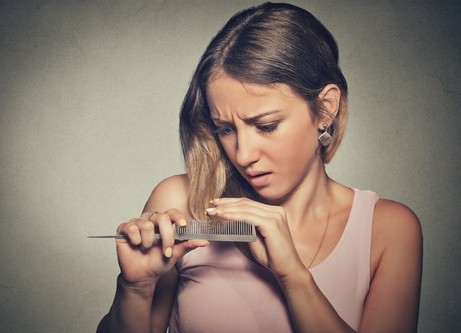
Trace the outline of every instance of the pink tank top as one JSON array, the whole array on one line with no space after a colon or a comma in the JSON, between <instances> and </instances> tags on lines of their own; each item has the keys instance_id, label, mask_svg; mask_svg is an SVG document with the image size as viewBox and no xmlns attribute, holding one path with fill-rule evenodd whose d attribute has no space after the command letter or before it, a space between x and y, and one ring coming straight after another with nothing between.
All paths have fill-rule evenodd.
<instances>
[{"instance_id":1,"label":"pink tank top","mask_svg":"<svg viewBox=\"0 0 461 333\"><path fill-rule=\"evenodd\" d=\"M281 333L293 331L283 292L270 271L249 259L232 243L216 242L205 248L199 248L185 255L179 268L179 282L176 301L172 310L169 333L180 333L273 332ZM349 218L339 242L328 257L310 270L318 286L343 320L351 326L354 330L358 330L364 303L370 285L370 265L371 231L374 206L378 198L373 192L354 189L354 198Z\"/></svg>"}]
</instances>

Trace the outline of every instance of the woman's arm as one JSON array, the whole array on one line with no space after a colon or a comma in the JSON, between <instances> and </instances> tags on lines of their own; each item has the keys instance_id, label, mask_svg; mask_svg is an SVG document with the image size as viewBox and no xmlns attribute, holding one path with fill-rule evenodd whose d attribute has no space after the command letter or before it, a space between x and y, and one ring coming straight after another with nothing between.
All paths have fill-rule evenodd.
<instances>
[{"instance_id":1,"label":"woman's arm","mask_svg":"<svg viewBox=\"0 0 461 333\"><path fill-rule=\"evenodd\" d=\"M372 281L366 301L360 329L363 332L416 332L418 319L421 282L423 243L421 226L417 217L410 209L403 205L389 200L379 200L376 205L374 217L372 245Z\"/></svg>"},{"instance_id":2,"label":"woman's arm","mask_svg":"<svg viewBox=\"0 0 461 333\"><path fill-rule=\"evenodd\" d=\"M351 328L344 322L317 286L311 274L307 269L298 254L288 226L285 210L281 207L268 205L244 198L221 198L213 201L215 208L207 211L211 215L226 219L251 221L256 226L259 236L257 241L249 244L252 255L262 265L270 269L279 282L284 292L295 332L323 333L328 332L354 332Z\"/></svg>"},{"instance_id":3,"label":"woman's arm","mask_svg":"<svg viewBox=\"0 0 461 333\"><path fill-rule=\"evenodd\" d=\"M127 332L131 333L140 332L165 332L168 325L169 318L175 295L177 282L177 273L174 267L175 263L187 252L197 247L208 245L208 242L195 240L176 243L173 237L173 223L186 223L187 215L181 213L186 211L188 184L187 177L184 175L171 177L161 182L153 191L147 203L141 216L120 225L117 232L128 236L128 240L116 240L118 262L121 270L117 282L117 291L110 311L103 319L98 328L98 332ZM161 242L154 239L154 232L160 232ZM160 212L154 214L150 212Z\"/></svg>"},{"instance_id":4,"label":"woman's arm","mask_svg":"<svg viewBox=\"0 0 461 333\"><path fill-rule=\"evenodd\" d=\"M103 319L98 326L97 333L110 332L165 332L167 320L164 315L170 311L167 308L170 303L168 300L168 293L173 294L173 291L162 289L162 295L157 295L157 291L164 283L161 282L162 278L157 281L153 280L149 283L141 283L139 284L127 283L120 274L117 279L117 285L116 294L110 311ZM153 315L153 311L152 301L157 298L167 298L167 301L161 310L157 305L158 314L155 318ZM154 291L156 295L154 299Z\"/></svg>"},{"instance_id":5,"label":"woman's arm","mask_svg":"<svg viewBox=\"0 0 461 333\"><path fill-rule=\"evenodd\" d=\"M354 331L338 314L331 304L318 287L309 271L304 268L300 268L296 274L291 274L284 279L279 281L283 289L287 301L295 332L324 333L324 332L341 333L352 333Z\"/></svg>"},{"instance_id":6,"label":"woman's arm","mask_svg":"<svg viewBox=\"0 0 461 333\"><path fill-rule=\"evenodd\" d=\"M371 332L408 333L417 331L422 267L422 234L419 221L412 211L399 203L385 200L379 200L376 206L373 222L371 263L371 284L362 316L359 332ZM289 306L294 325L298 332L354 332L341 318L318 288L309 271L300 269L299 274L291 274L282 283Z\"/></svg>"},{"instance_id":7,"label":"woman's arm","mask_svg":"<svg viewBox=\"0 0 461 333\"><path fill-rule=\"evenodd\" d=\"M153 281L152 286L134 286L128 284L119 276L117 279L117 291L110 312L106 315L98 326L97 333L110 332L166 332L174 299L177 282L177 271L173 269L163 276L155 284ZM155 287L155 291L150 291L151 287Z\"/></svg>"},{"instance_id":8,"label":"woman's arm","mask_svg":"<svg viewBox=\"0 0 461 333\"><path fill-rule=\"evenodd\" d=\"M409 209L398 203L380 200L376 206L373 222L371 264L371 286L366 301L359 332L412 332L416 331L421 277L422 239L419 221ZM223 198L214 202L215 208L208 213L222 218L248 220L255 224L261 237L257 242L250 244L253 256L263 265L270 269L277 278L285 294L290 312L295 332L353 332L352 328L345 323L317 286L311 274L304 265L297 252L287 226L285 213L281 207L268 206L246 199Z\"/></svg>"}]
</instances>

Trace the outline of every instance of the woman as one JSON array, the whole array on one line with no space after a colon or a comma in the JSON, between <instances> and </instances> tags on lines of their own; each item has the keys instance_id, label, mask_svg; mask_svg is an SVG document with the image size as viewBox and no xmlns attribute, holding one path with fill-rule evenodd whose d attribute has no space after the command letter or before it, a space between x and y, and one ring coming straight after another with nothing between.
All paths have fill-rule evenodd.
<instances>
[{"instance_id":1,"label":"woman","mask_svg":"<svg viewBox=\"0 0 461 333\"><path fill-rule=\"evenodd\" d=\"M267 3L235 14L208 46L197 67L181 110L180 130L187 175L177 175L164 180L154 189L141 216L120 225L116 232L127 235L127 240L117 240L116 246L121 273L118 278L117 291L111 310L99 325L99 332L165 332L169 326L170 332L409 332L417 330L422 255L422 237L419 221L410 209L399 203L378 198L375 193L346 187L329 178L324 167L332 158L341 140L345 128L347 83L338 65L338 50L333 37L319 21L306 11L292 5ZM174 242L173 225L186 225L190 218L204 219L208 215L214 218L249 221L257 227L258 241L247 245L215 243L199 240ZM162 241L154 240L154 231L160 231Z\"/></svg>"}]
</instances>

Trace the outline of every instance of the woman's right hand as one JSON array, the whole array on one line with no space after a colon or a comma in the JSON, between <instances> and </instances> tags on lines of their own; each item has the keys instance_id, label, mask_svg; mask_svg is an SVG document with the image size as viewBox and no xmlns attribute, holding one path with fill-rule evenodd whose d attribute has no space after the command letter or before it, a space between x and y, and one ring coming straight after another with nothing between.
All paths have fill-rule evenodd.
<instances>
[{"instance_id":1,"label":"woman's right hand","mask_svg":"<svg viewBox=\"0 0 461 333\"><path fill-rule=\"evenodd\" d=\"M152 212L144 212L139 218L135 218L119 225L117 229L117 234L127 235L126 239L117 239L116 243L117 255L122 277L127 283L134 284L156 281L161 276L170 270L179 259L189 251L198 247L208 246L209 242L202 240L191 240L178 242L174 240L174 225L183 226L187 224L185 215L176 209L170 209L162 213ZM154 239L155 232L160 233L161 239Z\"/></svg>"}]
</instances>

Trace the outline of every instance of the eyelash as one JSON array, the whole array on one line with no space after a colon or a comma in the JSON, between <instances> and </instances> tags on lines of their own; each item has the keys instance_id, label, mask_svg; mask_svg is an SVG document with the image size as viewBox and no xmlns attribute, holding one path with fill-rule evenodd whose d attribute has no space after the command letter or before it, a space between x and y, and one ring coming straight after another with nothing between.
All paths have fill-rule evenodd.
<instances>
[{"instance_id":1,"label":"eyelash","mask_svg":"<svg viewBox=\"0 0 461 333\"><path fill-rule=\"evenodd\" d=\"M279 124L279 122L274 122L276 123L262 124L255 124L256 129L264 134L270 133L276 130ZM219 136L226 136L231 134L236 130L231 126L222 126L224 127L219 127L213 132Z\"/></svg>"},{"instance_id":2,"label":"eyelash","mask_svg":"<svg viewBox=\"0 0 461 333\"><path fill-rule=\"evenodd\" d=\"M232 133L235 130L232 127L228 126L222 126L224 127L219 127L217 128L213 131L216 135L221 136L226 136L232 134ZM232 132L226 132L229 130L232 130Z\"/></svg>"},{"instance_id":3,"label":"eyelash","mask_svg":"<svg viewBox=\"0 0 461 333\"><path fill-rule=\"evenodd\" d=\"M276 123L262 124L257 124L256 127L258 130L259 131L265 133L270 133L276 130L279 124L279 122L274 122Z\"/></svg>"}]
</instances>

